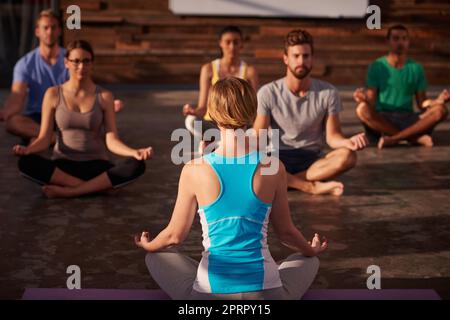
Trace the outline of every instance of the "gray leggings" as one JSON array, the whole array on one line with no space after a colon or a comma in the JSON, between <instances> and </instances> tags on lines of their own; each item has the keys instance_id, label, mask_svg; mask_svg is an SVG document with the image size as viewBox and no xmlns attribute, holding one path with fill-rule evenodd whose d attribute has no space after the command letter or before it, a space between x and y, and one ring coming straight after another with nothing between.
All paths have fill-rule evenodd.
<instances>
[{"instance_id":1,"label":"gray leggings","mask_svg":"<svg viewBox=\"0 0 450 320\"><path fill-rule=\"evenodd\" d=\"M165 292L174 300L204 300L219 299L242 300L299 300L307 290L313 281L318 271L319 265L319 261L317 257L305 257L299 253L292 254L282 261L278 268L282 284L281 288L268 289L260 291L228 294L219 294L201 293L194 290L193 285L196 278L197 270L199 262L172 249L160 252L148 253L145 259L146 264L152 277Z\"/></svg>"}]
</instances>

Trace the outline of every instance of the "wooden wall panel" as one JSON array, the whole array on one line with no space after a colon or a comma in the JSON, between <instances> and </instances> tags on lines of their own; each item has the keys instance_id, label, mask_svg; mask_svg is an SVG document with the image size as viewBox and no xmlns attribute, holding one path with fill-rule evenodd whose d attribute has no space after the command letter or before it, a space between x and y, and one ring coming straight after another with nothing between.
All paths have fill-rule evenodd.
<instances>
[{"instance_id":1,"label":"wooden wall panel","mask_svg":"<svg viewBox=\"0 0 450 320\"><path fill-rule=\"evenodd\" d=\"M243 52L243 58L257 67L262 83L281 77L286 72L281 59L283 51L283 37L290 30L300 27L309 30L315 39L315 58L314 75L337 85L360 85L364 83L367 65L376 58L386 53L385 34L388 26L397 23L403 23L409 28L412 39L411 56L425 65L429 83L441 85L450 84L450 45L448 40L450 36L450 4L444 0L379 0L370 2L382 8L382 30L367 30L365 19L294 19L266 18L177 16L173 15L168 8L168 0L141 0L131 1L109 0L76 0L82 11L82 30L64 30L64 43L77 39L86 39L92 43L97 55L95 75L98 80L106 82L159 83L198 83L200 65L218 56L217 34L225 25L234 24L243 28L246 40ZM63 0L61 6L62 12L73 1Z\"/></svg>"}]
</instances>

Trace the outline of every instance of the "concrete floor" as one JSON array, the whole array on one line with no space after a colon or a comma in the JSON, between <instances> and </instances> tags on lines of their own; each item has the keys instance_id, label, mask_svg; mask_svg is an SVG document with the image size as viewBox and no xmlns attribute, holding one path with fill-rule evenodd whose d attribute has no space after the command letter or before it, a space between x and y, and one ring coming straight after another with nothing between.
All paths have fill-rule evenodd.
<instances>
[{"instance_id":1,"label":"concrete floor","mask_svg":"<svg viewBox=\"0 0 450 320\"><path fill-rule=\"evenodd\" d=\"M147 272L144 262L144 252L134 247L131 235L146 228L153 236L167 224L175 201L178 178L181 168L170 163L170 151L175 142L170 142L171 131L184 125L180 111L183 103L196 100L196 90L143 90L132 87L118 88L114 89L117 96L125 101L126 109L118 116L119 128L123 140L134 147L152 145L156 152L155 158L149 162L146 175L114 196L96 196L67 200L47 200L42 196L39 187L19 176L16 165L17 159L11 153L11 147L20 141L4 132L4 124L0 124L0 169L3 182L0 186L0 299L20 299L25 288L38 287L66 287L66 268L70 265L79 265L82 275L81 282L82 288L158 288ZM343 197L311 196L290 190L289 199L294 221L309 238L317 231L331 239L329 250L321 256L321 267L312 288L366 288L367 266L378 265L381 269L381 288L433 288L444 298L450 299L450 120L439 126L435 133L436 147L431 149L416 147L399 147L380 151L374 148L369 148L359 153L359 164L354 170L341 177L347 188ZM343 131L349 135L362 129L354 115L350 90L342 90L345 111L342 115ZM201 230L198 218L181 250L199 260L201 251ZM278 261L290 253L269 235L272 255ZM1 91L0 101L5 99L5 91Z\"/></svg>"}]
</instances>

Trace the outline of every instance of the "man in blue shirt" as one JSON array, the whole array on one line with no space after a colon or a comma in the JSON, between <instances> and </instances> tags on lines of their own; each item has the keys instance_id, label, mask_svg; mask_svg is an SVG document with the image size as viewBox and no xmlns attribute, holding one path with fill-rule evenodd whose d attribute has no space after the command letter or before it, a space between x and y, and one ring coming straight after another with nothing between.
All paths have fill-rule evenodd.
<instances>
[{"instance_id":1,"label":"man in blue shirt","mask_svg":"<svg viewBox=\"0 0 450 320\"><path fill-rule=\"evenodd\" d=\"M60 21L57 15L51 10L44 10L40 14L36 21L35 34L39 41L39 46L21 58L16 64L14 68L13 81L9 98L5 101L5 106L0 117L6 121L6 130L12 134L28 139L34 138L38 136L40 126L41 108L43 97L45 92L49 87L61 84L68 79L68 73L64 65L64 58L65 50L57 44L61 33ZM22 114L21 111L26 100L26 104Z\"/></svg>"},{"instance_id":2,"label":"man in blue shirt","mask_svg":"<svg viewBox=\"0 0 450 320\"><path fill-rule=\"evenodd\" d=\"M27 140L38 137L40 126L42 101L46 90L50 87L59 85L67 81L69 77L68 72L64 64L65 49L58 45L58 41L61 34L61 23L59 17L50 9L41 11L36 21L35 34L39 41L39 46L21 58L16 64L14 68L13 80L10 97L6 100L4 109L0 111L0 121L6 121L6 130L10 133L21 137ZM116 113L122 108L122 102L116 99L115 104ZM25 100L26 102L24 110L21 113Z\"/></svg>"}]
</instances>

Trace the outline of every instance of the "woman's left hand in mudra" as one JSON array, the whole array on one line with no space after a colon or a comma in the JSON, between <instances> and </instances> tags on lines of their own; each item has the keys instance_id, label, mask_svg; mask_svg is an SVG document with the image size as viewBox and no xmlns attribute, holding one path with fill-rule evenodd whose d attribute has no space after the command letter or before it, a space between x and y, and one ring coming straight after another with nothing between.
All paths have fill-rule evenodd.
<instances>
[{"instance_id":1,"label":"woman's left hand in mudra","mask_svg":"<svg viewBox=\"0 0 450 320\"><path fill-rule=\"evenodd\" d=\"M144 248L145 245L150 242L149 237L149 233L145 231L143 232L139 238L139 235L135 235L134 241L135 239L135 244L139 247Z\"/></svg>"},{"instance_id":2,"label":"woman's left hand in mudra","mask_svg":"<svg viewBox=\"0 0 450 320\"><path fill-rule=\"evenodd\" d=\"M143 148L135 150L135 152L133 156L138 160L145 160L150 159L153 155L153 148L151 147L146 147L148 148Z\"/></svg>"}]
</instances>

